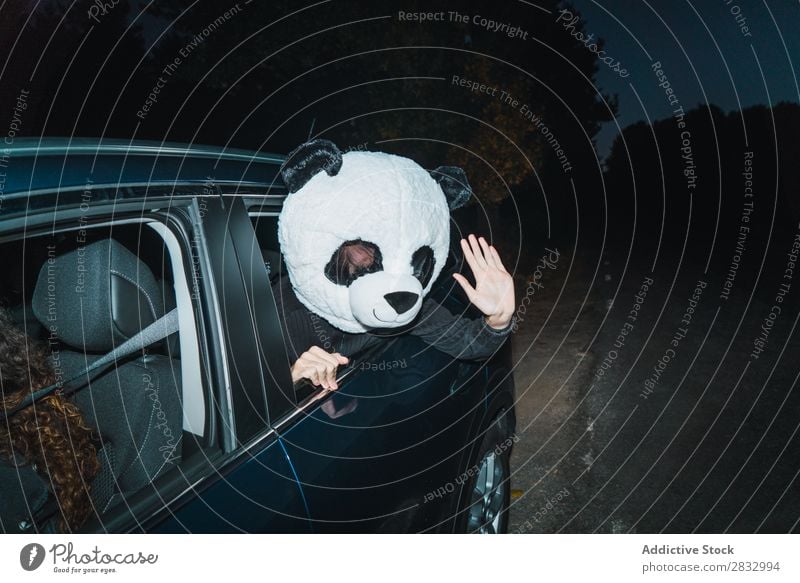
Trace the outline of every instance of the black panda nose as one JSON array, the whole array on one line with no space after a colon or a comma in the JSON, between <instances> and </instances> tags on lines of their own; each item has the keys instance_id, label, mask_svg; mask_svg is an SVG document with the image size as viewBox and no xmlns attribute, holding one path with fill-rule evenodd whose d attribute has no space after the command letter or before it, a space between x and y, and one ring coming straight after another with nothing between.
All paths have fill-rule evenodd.
<instances>
[{"instance_id":1,"label":"black panda nose","mask_svg":"<svg viewBox=\"0 0 800 583\"><path fill-rule=\"evenodd\" d=\"M418 294L410 292L400 291L398 292L392 292L384 295L384 297L389 304L395 309L398 314L402 314L406 312L414 306L419 296Z\"/></svg>"}]
</instances>

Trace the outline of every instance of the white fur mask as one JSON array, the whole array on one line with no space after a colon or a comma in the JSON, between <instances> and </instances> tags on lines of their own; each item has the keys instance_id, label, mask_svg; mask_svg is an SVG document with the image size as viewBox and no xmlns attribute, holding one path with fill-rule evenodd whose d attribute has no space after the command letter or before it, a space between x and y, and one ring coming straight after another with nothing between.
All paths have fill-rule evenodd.
<instances>
[{"instance_id":1,"label":"white fur mask","mask_svg":"<svg viewBox=\"0 0 800 583\"><path fill-rule=\"evenodd\" d=\"M290 191L279 218L279 240L292 286L299 300L309 309L343 331L359 333L375 328L393 328L409 324L418 314L423 300L444 266L449 252L450 209L462 204L471 193L462 172L458 168L441 167L431 173L410 159L385 153L353 151L343 154L328 140L315 140L300 147L289 156L281 173ZM342 258L351 256L345 251L356 249L354 257L363 263L342 268Z\"/></svg>"}]
</instances>

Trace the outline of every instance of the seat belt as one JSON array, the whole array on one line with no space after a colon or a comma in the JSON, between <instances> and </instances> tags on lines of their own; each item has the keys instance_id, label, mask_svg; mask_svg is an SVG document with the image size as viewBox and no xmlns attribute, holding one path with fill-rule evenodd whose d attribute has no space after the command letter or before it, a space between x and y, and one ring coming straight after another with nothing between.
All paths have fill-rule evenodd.
<instances>
[{"instance_id":1,"label":"seat belt","mask_svg":"<svg viewBox=\"0 0 800 583\"><path fill-rule=\"evenodd\" d=\"M149 325L102 357L69 378L58 382L33 392L15 407L9 411L0 411L0 417L7 418L37 401L81 378L90 373L104 369L109 365L171 335L179 330L178 310L175 308ZM65 394L69 394L83 387L87 382L83 382L64 391Z\"/></svg>"}]
</instances>

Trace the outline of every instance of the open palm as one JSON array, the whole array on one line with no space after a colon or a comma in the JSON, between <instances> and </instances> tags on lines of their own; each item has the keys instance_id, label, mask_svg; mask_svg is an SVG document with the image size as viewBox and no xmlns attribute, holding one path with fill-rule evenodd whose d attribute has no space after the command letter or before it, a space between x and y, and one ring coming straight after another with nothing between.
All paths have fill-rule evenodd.
<instances>
[{"instance_id":1,"label":"open palm","mask_svg":"<svg viewBox=\"0 0 800 583\"><path fill-rule=\"evenodd\" d=\"M466 239L461 239L461 245L465 259L472 270L475 281L474 288L463 275L456 273L452 275L463 288L468 298L481 312L487 316L486 320L489 325L496 328L503 328L508 325L512 317L515 305L513 278L506 270L495 248L487 243L483 237L477 238L472 234Z\"/></svg>"}]
</instances>

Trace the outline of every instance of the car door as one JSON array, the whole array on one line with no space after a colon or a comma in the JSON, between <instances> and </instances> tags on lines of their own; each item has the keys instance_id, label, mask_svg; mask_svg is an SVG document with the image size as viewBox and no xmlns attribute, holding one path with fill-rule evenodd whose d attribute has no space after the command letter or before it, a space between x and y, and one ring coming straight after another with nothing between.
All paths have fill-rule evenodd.
<instances>
[{"instance_id":1,"label":"car door","mask_svg":"<svg viewBox=\"0 0 800 583\"><path fill-rule=\"evenodd\" d=\"M300 386L293 391L269 382L266 391L280 404L294 394L295 409L270 414L299 479L315 531L401 531L448 530L453 515L476 419L483 415L484 379L481 364L457 361L410 335L403 335L363 355L348 355L352 362L342 371L348 377L336 393L325 396L319 389ZM238 223L243 239L242 248L250 247L252 260L253 301L267 308L275 305L260 249L275 239L277 206L257 203L250 206L251 215L258 215L258 238L246 225L251 224L244 212L229 215L232 225ZM261 339L281 335L276 324L259 328ZM272 367L289 366L284 354L283 363L275 362ZM280 250L266 249L273 255Z\"/></svg>"},{"instance_id":2,"label":"car door","mask_svg":"<svg viewBox=\"0 0 800 583\"><path fill-rule=\"evenodd\" d=\"M394 341L384 350L354 361L356 370L337 392L310 406L307 413L283 431L282 436L305 493L315 531L420 531L447 527L461 483L459 477L463 454L470 441L470 429L478 391L465 388L465 394L458 395L458 363L414 337L407 336Z\"/></svg>"},{"instance_id":3,"label":"car door","mask_svg":"<svg viewBox=\"0 0 800 583\"><path fill-rule=\"evenodd\" d=\"M308 514L303 496L285 449L268 416L266 389L252 307L240 258L245 255L237 252L237 239L229 228L230 214L239 210L226 205L220 197L207 197L194 204L192 215L195 236L192 246L200 272L198 289L210 307L208 341L216 352L218 431L222 452L213 463L213 470L187 492L181 504L175 504L167 518L149 527L152 532L304 532L309 530Z\"/></svg>"},{"instance_id":4,"label":"car door","mask_svg":"<svg viewBox=\"0 0 800 583\"><path fill-rule=\"evenodd\" d=\"M310 529L306 507L287 456L267 418L266 396L258 362L253 321L221 200L215 197L201 202L154 188L98 191L57 193L62 203L57 208L37 199L38 211L13 214L15 208L7 208L0 225L0 244L17 252L6 255L18 258L22 249L27 249L27 265L20 265L18 282L3 281L1 297L15 289L25 290L55 255L55 243L84 254L86 239L126 241L134 256L153 256L135 269L148 270L165 288L183 289L176 297L178 313L189 316L180 322L180 356L171 342L150 347L146 357L151 369L169 353L174 361L171 370L180 380L184 431L179 434L181 410L169 436L157 427L138 426L130 409L120 408L125 416L119 433L146 436L136 443L174 443L173 436L182 435L179 461L136 491L126 491L121 502L83 524L81 532L304 532ZM160 406L170 394L163 382L158 393L153 387L154 372L134 375L138 383L117 382L107 396L143 393L153 404L151 419L174 411ZM64 366L68 347L58 345L53 366ZM97 392L92 397L99 411L108 411L107 403L113 403ZM30 313L31 293L20 294L22 315ZM32 316L25 316L29 325L21 327L30 335L37 334ZM99 376L85 391L100 391ZM115 452L119 452L124 441L108 441ZM201 405L199 417L190 413L190 404ZM85 357L72 346L73 360L82 361ZM164 277L170 271L175 284L166 284ZM110 371L107 377L114 383L119 371ZM171 463L176 449L164 450ZM188 374L188 367L197 368L198 375ZM71 317L80 318L82 313L76 309ZM50 331L40 326L45 339ZM123 405L137 402L126 398Z\"/></svg>"}]
</instances>

